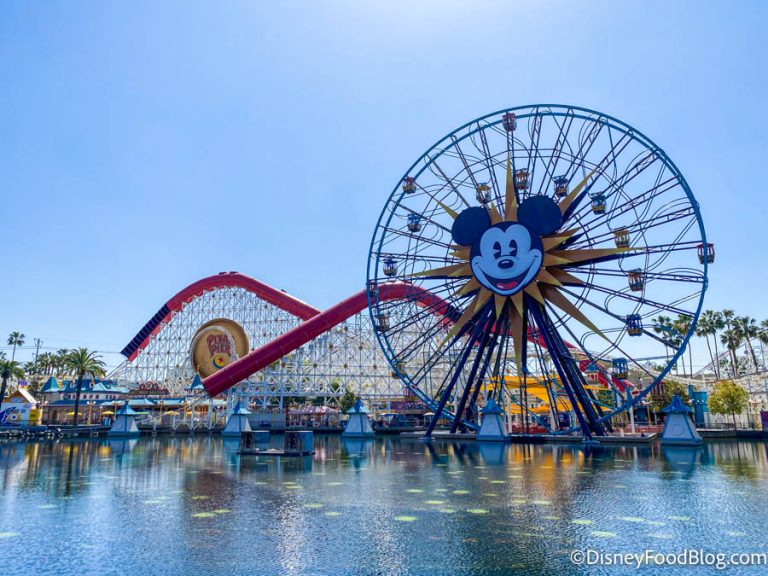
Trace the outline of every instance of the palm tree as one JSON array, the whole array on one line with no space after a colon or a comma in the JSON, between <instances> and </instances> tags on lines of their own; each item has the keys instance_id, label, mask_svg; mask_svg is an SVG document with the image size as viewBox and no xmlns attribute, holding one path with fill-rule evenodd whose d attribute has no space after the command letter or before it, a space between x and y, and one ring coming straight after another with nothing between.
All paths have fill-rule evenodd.
<instances>
[{"instance_id":1,"label":"palm tree","mask_svg":"<svg viewBox=\"0 0 768 576\"><path fill-rule=\"evenodd\" d=\"M739 335L741 339L745 342L747 349L750 354L755 370L757 370L757 359L752 344L751 339L757 337L758 333L758 327L755 319L748 316L741 316L743 317L738 317L733 320L733 328Z\"/></svg>"},{"instance_id":2,"label":"palm tree","mask_svg":"<svg viewBox=\"0 0 768 576\"><path fill-rule=\"evenodd\" d=\"M39 355L37 361L38 371L44 375L48 375L51 368L51 356L49 352L44 352Z\"/></svg>"},{"instance_id":3,"label":"palm tree","mask_svg":"<svg viewBox=\"0 0 768 576\"><path fill-rule=\"evenodd\" d=\"M768 320L763 320L760 325L760 329L758 331L757 337L761 344L761 349L762 363L765 364L765 357L764 350L763 346L768 344Z\"/></svg>"},{"instance_id":4,"label":"palm tree","mask_svg":"<svg viewBox=\"0 0 768 576\"><path fill-rule=\"evenodd\" d=\"M0 361L0 375L2 379L2 383L0 386L0 404L2 404L6 391L8 379L12 377L17 379L24 378L24 373L17 361L11 360L7 360L3 352Z\"/></svg>"},{"instance_id":5,"label":"palm tree","mask_svg":"<svg viewBox=\"0 0 768 576\"><path fill-rule=\"evenodd\" d=\"M65 367L71 371L71 373L77 375L77 381L76 396L74 410L73 427L77 428L78 422L78 412L82 385L85 375L89 375L93 378L102 377L105 375L105 365L98 354L85 348L79 348L69 352L66 358Z\"/></svg>"},{"instance_id":6,"label":"palm tree","mask_svg":"<svg viewBox=\"0 0 768 576\"><path fill-rule=\"evenodd\" d=\"M17 346L23 346L25 339L25 334L15 331L10 333L8 337L7 344L13 346L11 361L15 360L15 352Z\"/></svg>"},{"instance_id":7,"label":"palm tree","mask_svg":"<svg viewBox=\"0 0 768 576\"><path fill-rule=\"evenodd\" d=\"M673 328L678 332L677 337L682 344L682 339L688 332L691 326L692 320L691 316L683 314L679 314L676 320L672 324ZM688 349L690 377L693 377L692 354L692 349L690 339L687 345ZM685 363L683 359L683 372L685 376Z\"/></svg>"},{"instance_id":8,"label":"palm tree","mask_svg":"<svg viewBox=\"0 0 768 576\"><path fill-rule=\"evenodd\" d=\"M720 380L719 363L716 359L717 353L713 356L712 348L710 342L710 336L715 336L715 349L717 349L717 339L716 339L719 322L723 322L721 318L718 320L719 313L712 310L706 310L701 315L697 324L696 332L696 336L705 338L715 376L718 381Z\"/></svg>"},{"instance_id":9,"label":"palm tree","mask_svg":"<svg viewBox=\"0 0 768 576\"><path fill-rule=\"evenodd\" d=\"M725 309L721 312L725 330L730 333L732 329L732 324L735 317L735 312L731 309ZM738 373L737 359L736 358L735 349L728 348L729 352L729 357L732 369L732 376L736 377ZM727 341L733 340L732 333L728 338L721 336L721 342L727 346Z\"/></svg>"},{"instance_id":10,"label":"palm tree","mask_svg":"<svg viewBox=\"0 0 768 576\"><path fill-rule=\"evenodd\" d=\"M652 328L655 333L661 336L665 346L665 354L667 362L669 361L669 357L668 346L674 345L674 337L673 339L674 330L671 318L661 315L654 319Z\"/></svg>"},{"instance_id":11,"label":"palm tree","mask_svg":"<svg viewBox=\"0 0 768 576\"><path fill-rule=\"evenodd\" d=\"M60 349L53 355L53 369L57 375L61 375L67 367L67 359L71 350L65 349Z\"/></svg>"},{"instance_id":12,"label":"palm tree","mask_svg":"<svg viewBox=\"0 0 768 576\"><path fill-rule=\"evenodd\" d=\"M732 377L734 378L738 377L739 372L738 367L738 360L736 354L737 350L741 344L740 334L732 328L728 328L720 335L721 343L725 345L729 353Z\"/></svg>"},{"instance_id":13,"label":"palm tree","mask_svg":"<svg viewBox=\"0 0 768 576\"><path fill-rule=\"evenodd\" d=\"M718 346L718 331L725 329L725 321L722 313L715 310L713 318L713 338L715 349L715 354L717 369L718 381L721 377L720 368L720 358Z\"/></svg>"}]
</instances>

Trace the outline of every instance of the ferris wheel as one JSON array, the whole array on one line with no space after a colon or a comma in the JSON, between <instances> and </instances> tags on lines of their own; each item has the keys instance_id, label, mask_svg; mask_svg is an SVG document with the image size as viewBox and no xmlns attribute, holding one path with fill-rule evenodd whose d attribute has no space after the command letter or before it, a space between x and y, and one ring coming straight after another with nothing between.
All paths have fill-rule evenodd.
<instances>
[{"instance_id":1,"label":"ferris wheel","mask_svg":"<svg viewBox=\"0 0 768 576\"><path fill-rule=\"evenodd\" d=\"M634 128L605 114L573 106L535 105L507 109L475 119L442 138L412 165L390 195L381 214L371 242L368 270L369 310L380 343L397 377L437 414L453 418L453 426L477 427L479 407L490 398L505 408L523 432L565 433L580 430L587 438L608 433L613 417L640 401L665 377L683 352L696 326L707 284L707 268L714 260L714 248L707 240L698 205L681 172L658 146ZM675 319L682 328L671 332L657 329L659 316ZM383 297L390 285L405 285L398 298Z\"/></svg>"}]
</instances>

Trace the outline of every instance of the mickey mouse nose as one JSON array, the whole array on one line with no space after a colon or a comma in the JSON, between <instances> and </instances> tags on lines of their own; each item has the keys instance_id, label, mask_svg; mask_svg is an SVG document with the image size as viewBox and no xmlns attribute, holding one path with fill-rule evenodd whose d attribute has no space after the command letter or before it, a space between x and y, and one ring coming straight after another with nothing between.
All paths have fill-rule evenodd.
<instances>
[{"instance_id":1,"label":"mickey mouse nose","mask_svg":"<svg viewBox=\"0 0 768 576\"><path fill-rule=\"evenodd\" d=\"M515 263L510 259L503 259L498 262L498 266L503 269L507 269L512 267Z\"/></svg>"}]
</instances>

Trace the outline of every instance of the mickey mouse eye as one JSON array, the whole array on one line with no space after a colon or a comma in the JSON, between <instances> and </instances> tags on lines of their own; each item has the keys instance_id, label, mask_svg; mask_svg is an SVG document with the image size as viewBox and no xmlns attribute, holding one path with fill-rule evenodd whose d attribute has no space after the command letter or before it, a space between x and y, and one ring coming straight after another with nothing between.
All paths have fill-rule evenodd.
<instances>
[{"instance_id":1,"label":"mickey mouse eye","mask_svg":"<svg viewBox=\"0 0 768 576\"><path fill-rule=\"evenodd\" d=\"M501 254L501 246L500 242L496 241L493 245L494 257L496 259L500 258Z\"/></svg>"},{"instance_id":2,"label":"mickey mouse eye","mask_svg":"<svg viewBox=\"0 0 768 576\"><path fill-rule=\"evenodd\" d=\"M510 255L513 256L517 256L518 248L517 242L514 240L510 240L509 245Z\"/></svg>"}]
</instances>

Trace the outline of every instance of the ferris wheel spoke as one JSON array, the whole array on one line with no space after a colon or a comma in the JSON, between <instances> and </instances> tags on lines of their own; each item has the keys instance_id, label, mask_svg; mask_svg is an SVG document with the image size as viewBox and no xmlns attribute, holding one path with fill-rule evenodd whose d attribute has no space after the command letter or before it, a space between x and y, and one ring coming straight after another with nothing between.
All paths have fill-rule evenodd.
<instances>
[{"instance_id":1,"label":"ferris wheel spoke","mask_svg":"<svg viewBox=\"0 0 768 576\"><path fill-rule=\"evenodd\" d=\"M556 250L551 251L553 257L566 261L558 263L562 268L570 272L577 271L582 267L608 262L626 260L638 256L646 256L656 254L668 254L672 252L690 250L695 248L687 244L682 246L666 245L642 246L635 246L627 248L605 248L569 250L560 251Z\"/></svg>"},{"instance_id":2,"label":"ferris wheel spoke","mask_svg":"<svg viewBox=\"0 0 768 576\"><path fill-rule=\"evenodd\" d=\"M604 223L607 215L613 218L617 218L630 212L645 204L658 200L660 195L680 188L678 178L672 177L631 198L621 205L614 207L610 214L596 216L582 225L584 232L587 233Z\"/></svg>"},{"instance_id":3,"label":"ferris wheel spoke","mask_svg":"<svg viewBox=\"0 0 768 576\"><path fill-rule=\"evenodd\" d=\"M456 137L452 133L451 138L455 148L461 160L465 170L468 175L469 176L473 186L477 188L479 184L469 165Z\"/></svg>"},{"instance_id":4,"label":"ferris wheel spoke","mask_svg":"<svg viewBox=\"0 0 768 576\"><path fill-rule=\"evenodd\" d=\"M598 122L592 124L589 132L579 143L579 149L573 159L571 165L573 172L569 169L565 175L569 181L575 177L579 169L582 169L582 177L586 176L587 171L586 166L586 158L595 143L602 132L605 124Z\"/></svg>"},{"instance_id":5,"label":"ferris wheel spoke","mask_svg":"<svg viewBox=\"0 0 768 576\"><path fill-rule=\"evenodd\" d=\"M591 173L598 176L606 172L613 164L624 149L628 146L631 140L627 139L625 143L624 141L627 136L626 132L619 140L593 168ZM568 228L568 223L574 218L578 217L577 212L582 201L589 196L590 191L594 185L598 182L598 177L594 177L584 190L581 191L563 214L564 226ZM616 148L623 143L617 154Z\"/></svg>"},{"instance_id":6,"label":"ferris wheel spoke","mask_svg":"<svg viewBox=\"0 0 768 576\"><path fill-rule=\"evenodd\" d=\"M617 226L616 228L593 234L588 238L597 245L612 240L616 241L617 235L626 233L629 238L632 238L632 233L646 233L653 228L688 218L692 219L695 218L695 213L692 207L688 206L674 212L662 214L657 214L645 220L639 220L630 224ZM598 225L586 230L582 229L580 233L574 235L570 240L574 241L567 246L575 249L586 246L585 242L579 240L586 237L585 233L597 229Z\"/></svg>"},{"instance_id":7,"label":"ferris wheel spoke","mask_svg":"<svg viewBox=\"0 0 768 576\"><path fill-rule=\"evenodd\" d=\"M400 323L392 325L389 329L395 332L404 332L419 325L419 326L431 316L437 313L436 309L417 310L413 315L413 319L409 319ZM421 330L425 336L437 335L441 332L447 332L445 326L439 321L427 328ZM402 350L402 354L407 357L412 356L409 352L409 347L406 345ZM418 339L413 339L413 345L421 346L423 338ZM419 350L414 348L414 354Z\"/></svg>"},{"instance_id":8,"label":"ferris wheel spoke","mask_svg":"<svg viewBox=\"0 0 768 576\"><path fill-rule=\"evenodd\" d=\"M615 290L594 284L590 284L589 287L593 290L640 304L652 306L659 310L663 310L667 312L675 314L687 315L691 314L688 311L672 306L664 304L651 300L646 297L639 297L631 295L627 293Z\"/></svg>"},{"instance_id":9,"label":"ferris wheel spoke","mask_svg":"<svg viewBox=\"0 0 768 576\"><path fill-rule=\"evenodd\" d=\"M656 163L658 159L654 152L650 152L637 160L634 165L626 169L626 170L619 179L613 179L606 177L608 184L608 188L613 189L610 193L606 195L606 201L617 198L616 194L625 192L626 187L635 179ZM577 211L579 215L586 215L588 206L583 206ZM657 183L665 169L663 165L660 168L660 173L657 179ZM614 206L608 213L612 213L615 208Z\"/></svg>"},{"instance_id":10,"label":"ferris wheel spoke","mask_svg":"<svg viewBox=\"0 0 768 576\"><path fill-rule=\"evenodd\" d=\"M491 180L494 197L498 206L502 206L503 205L500 189L493 162L493 158L490 151L484 129L480 133L480 138L484 152L487 169L491 177Z\"/></svg>"},{"instance_id":11,"label":"ferris wheel spoke","mask_svg":"<svg viewBox=\"0 0 768 576\"><path fill-rule=\"evenodd\" d=\"M617 388L617 383L614 379L613 375L604 369L599 363L603 354L595 355L589 352L582 342L570 328L567 323L551 305L547 305L548 311L556 317L561 325L575 342L574 346L578 346L579 353L583 355L598 371L603 377L605 383L617 393L622 392ZM616 349L626 355L617 344L612 344L610 349L604 353L609 353L612 349ZM582 370L580 364L578 370Z\"/></svg>"},{"instance_id":12,"label":"ferris wheel spoke","mask_svg":"<svg viewBox=\"0 0 768 576\"><path fill-rule=\"evenodd\" d=\"M407 230L388 227L383 227L383 230L396 236L408 239L414 239L414 234ZM447 249L451 247L449 243L436 240L423 236L419 236L418 240L432 246L436 246Z\"/></svg>"},{"instance_id":13,"label":"ferris wheel spoke","mask_svg":"<svg viewBox=\"0 0 768 576\"><path fill-rule=\"evenodd\" d=\"M458 189L451 178L449 178L440 166L435 160L428 156L427 157L430 161L429 168L430 170L434 167L439 173L443 180L453 191L456 195L467 208L471 206L464 197Z\"/></svg>"},{"instance_id":14,"label":"ferris wheel spoke","mask_svg":"<svg viewBox=\"0 0 768 576\"><path fill-rule=\"evenodd\" d=\"M688 283L695 282L701 283L705 280L703 274L688 274L676 273L672 271L656 272L649 272L643 272L643 279L649 283L654 280ZM592 275L620 278L627 278L627 272L619 269L603 269L592 267L588 270L584 270L577 268L569 268L569 271L575 273L588 273Z\"/></svg>"},{"instance_id":15,"label":"ferris wheel spoke","mask_svg":"<svg viewBox=\"0 0 768 576\"><path fill-rule=\"evenodd\" d=\"M533 115L529 120L529 132L530 140L532 144L529 150L529 154L527 163L528 181L528 186L523 189L524 199L527 195L525 190L531 190L535 177L537 160L544 161L540 154L539 147L541 135L542 117L537 108Z\"/></svg>"},{"instance_id":16,"label":"ferris wheel spoke","mask_svg":"<svg viewBox=\"0 0 768 576\"><path fill-rule=\"evenodd\" d=\"M419 216L419 223L429 224L449 234L450 234L451 230L436 219L431 216L419 211L419 210L410 208L404 204L399 205L408 212L400 217L404 219L407 227L409 217L414 216ZM387 230L399 230L403 232L405 231L388 225L386 226L382 226L382 229ZM423 237L423 235L418 237Z\"/></svg>"},{"instance_id":17,"label":"ferris wheel spoke","mask_svg":"<svg viewBox=\"0 0 768 576\"><path fill-rule=\"evenodd\" d=\"M554 178L556 170L562 154L563 149L568 142L568 136L574 120L573 116L568 116L563 119L562 126L556 117L552 116L552 120L558 128L558 134L547 164L546 174L550 176L550 180ZM545 190L546 180L542 177L538 190L538 194L542 194L542 191Z\"/></svg>"},{"instance_id":18,"label":"ferris wheel spoke","mask_svg":"<svg viewBox=\"0 0 768 576\"><path fill-rule=\"evenodd\" d=\"M579 298L575 293L565 288L561 288L562 291L576 298L578 298L583 302L589 305L595 309L611 317L625 325L626 325L626 318L612 312L606 307L596 303L587 298ZM643 333L653 339L667 346L671 345L668 341L651 332L649 332L643 327Z\"/></svg>"}]
</instances>

